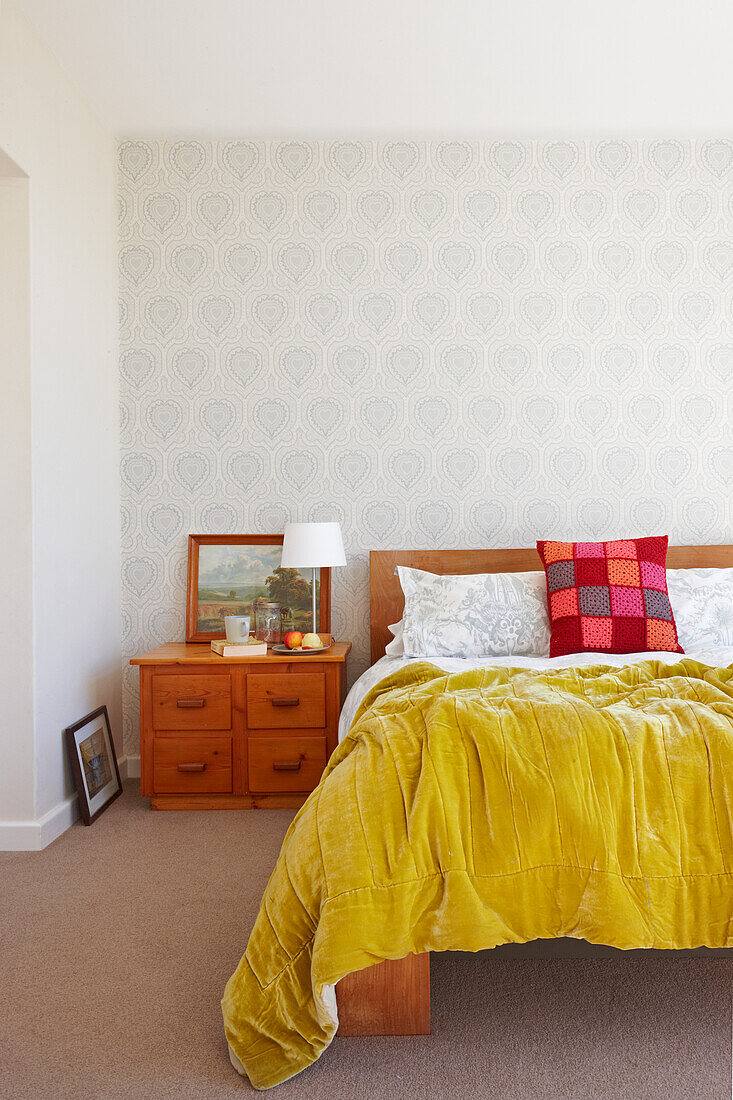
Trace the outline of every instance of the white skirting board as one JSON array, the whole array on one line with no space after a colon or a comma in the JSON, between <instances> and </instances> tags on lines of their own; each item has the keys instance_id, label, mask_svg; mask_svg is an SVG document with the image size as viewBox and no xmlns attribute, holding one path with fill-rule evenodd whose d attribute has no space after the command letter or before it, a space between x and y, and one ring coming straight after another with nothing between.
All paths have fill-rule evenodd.
<instances>
[{"instance_id":1,"label":"white skirting board","mask_svg":"<svg viewBox=\"0 0 733 1100\"><path fill-rule=\"evenodd\" d=\"M40 851L53 842L79 818L78 800L75 795L62 801L39 819L24 821L0 821L0 851ZM118 759L120 775L123 781L127 778L135 778L140 776L140 756L130 756Z\"/></svg>"},{"instance_id":2,"label":"white skirting board","mask_svg":"<svg viewBox=\"0 0 733 1100\"><path fill-rule=\"evenodd\" d=\"M0 851L39 851L46 847L71 826L79 817L78 803L76 795L60 803L38 820L0 822Z\"/></svg>"},{"instance_id":3,"label":"white skirting board","mask_svg":"<svg viewBox=\"0 0 733 1100\"><path fill-rule=\"evenodd\" d=\"M123 778L139 778L141 774L141 760L139 755L129 755L125 758L126 768L124 774L120 763L120 773Z\"/></svg>"}]
</instances>

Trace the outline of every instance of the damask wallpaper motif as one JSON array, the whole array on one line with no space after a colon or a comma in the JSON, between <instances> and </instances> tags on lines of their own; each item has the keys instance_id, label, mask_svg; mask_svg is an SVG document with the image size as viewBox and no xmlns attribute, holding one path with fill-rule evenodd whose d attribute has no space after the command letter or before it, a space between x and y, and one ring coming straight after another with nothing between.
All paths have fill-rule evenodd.
<instances>
[{"instance_id":1,"label":"damask wallpaper motif","mask_svg":"<svg viewBox=\"0 0 733 1100\"><path fill-rule=\"evenodd\" d=\"M675 541L731 541L733 342L733 141L545 143L379 143L123 142L119 148L120 194L122 519L125 653L183 638L187 533L280 531L288 518L340 519L350 564L334 574L334 632L355 641L351 678L364 669L368 654L368 550L374 547L531 545L537 537L587 539L668 532ZM137 752L136 670L125 670L125 747Z\"/></svg>"}]
</instances>

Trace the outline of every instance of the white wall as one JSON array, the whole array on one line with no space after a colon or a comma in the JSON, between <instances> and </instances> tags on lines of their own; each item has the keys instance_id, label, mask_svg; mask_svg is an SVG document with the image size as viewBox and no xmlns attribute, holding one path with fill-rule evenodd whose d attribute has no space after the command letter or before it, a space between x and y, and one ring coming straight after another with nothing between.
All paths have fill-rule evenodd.
<instances>
[{"instance_id":1,"label":"white wall","mask_svg":"<svg viewBox=\"0 0 733 1100\"><path fill-rule=\"evenodd\" d=\"M3 513L8 519L0 543L0 579L3 613L12 645L7 645L0 661L0 744L3 750L0 771L0 804L9 818L21 820L34 815L32 592L31 441L30 331L29 204L28 180L0 149L0 381L2 397L0 404L0 471L7 471L2 492Z\"/></svg>"},{"instance_id":2,"label":"white wall","mask_svg":"<svg viewBox=\"0 0 733 1100\"><path fill-rule=\"evenodd\" d=\"M733 7L728 0L433 0L183 0L21 0L25 8L106 122L119 134L133 137L274 138L510 138L712 136L729 133L733 124L733 67L730 63Z\"/></svg>"},{"instance_id":3,"label":"white wall","mask_svg":"<svg viewBox=\"0 0 733 1100\"><path fill-rule=\"evenodd\" d=\"M29 177L30 265L30 424L32 495L25 491L12 522L32 527L33 679L33 722L3 724L4 754L32 739L34 760L33 812L19 819L10 804L0 804L0 847L41 847L73 820L75 810L62 741L62 729L101 703L107 703L114 731L120 731L120 613L116 274L115 141L78 94L52 55L14 3L3 0L0 9L0 146ZM27 387L24 380L14 396L20 418L27 420ZM0 471L5 499L16 479L16 471L6 465ZM3 644L9 652L17 647L13 632L3 631ZM30 805L26 788L22 805Z\"/></svg>"}]
</instances>

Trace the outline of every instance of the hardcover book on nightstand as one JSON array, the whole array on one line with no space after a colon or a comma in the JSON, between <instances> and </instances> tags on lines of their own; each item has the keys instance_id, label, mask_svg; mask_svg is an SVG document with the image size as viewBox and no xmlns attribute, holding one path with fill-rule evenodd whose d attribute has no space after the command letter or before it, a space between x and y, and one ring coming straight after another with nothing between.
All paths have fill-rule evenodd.
<instances>
[{"instance_id":1,"label":"hardcover book on nightstand","mask_svg":"<svg viewBox=\"0 0 733 1100\"><path fill-rule=\"evenodd\" d=\"M246 659L259 656L265 656L268 650L267 643L254 638L250 638L249 642L237 644L228 643L225 639L216 639L211 641L211 647L212 651L223 657Z\"/></svg>"}]
</instances>

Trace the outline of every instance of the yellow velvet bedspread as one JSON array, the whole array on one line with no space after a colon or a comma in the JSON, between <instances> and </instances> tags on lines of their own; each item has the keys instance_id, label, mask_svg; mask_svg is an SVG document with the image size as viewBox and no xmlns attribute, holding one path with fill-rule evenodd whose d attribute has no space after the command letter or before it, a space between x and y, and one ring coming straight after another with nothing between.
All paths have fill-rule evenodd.
<instances>
[{"instance_id":1,"label":"yellow velvet bedspread","mask_svg":"<svg viewBox=\"0 0 733 1100\"><path fill-rule=\"evenodd\" d=\"M411 664L377 686L364 700L348 737L333 754L322 780L290 826L242 960L227 986L222 1003L228 1044L256 1088L266 1088L288 1079L318 1058L335 1034L333 986L342 976L385 958L399 958L410 952L480 949L538 938L568 936L624 948L680 948L733 946L733 670L714 669L684 658L673 665L650 661L620 669L601 666L539 672L491 668L448 675L426 662Z\"/></svg>"}]
</instances>

